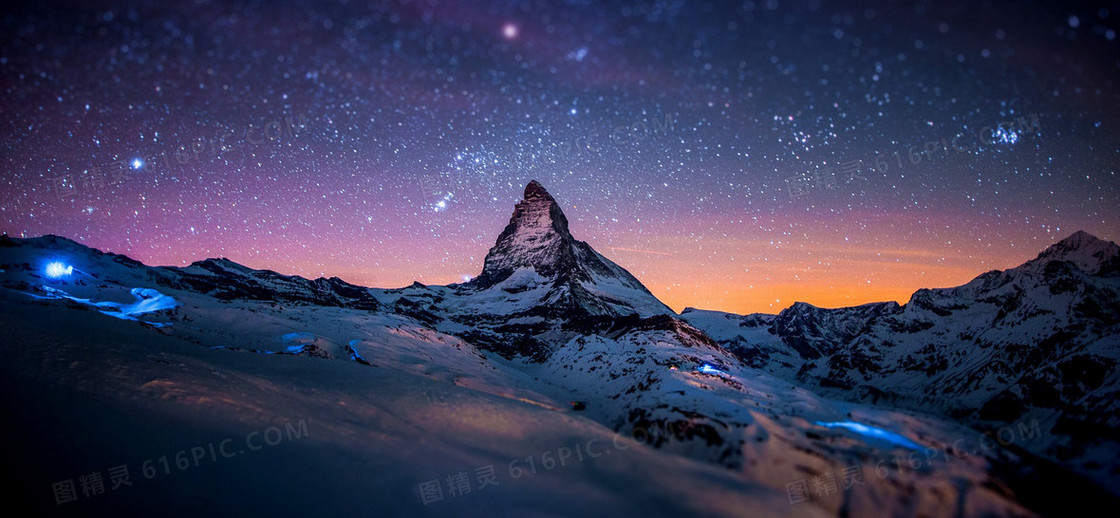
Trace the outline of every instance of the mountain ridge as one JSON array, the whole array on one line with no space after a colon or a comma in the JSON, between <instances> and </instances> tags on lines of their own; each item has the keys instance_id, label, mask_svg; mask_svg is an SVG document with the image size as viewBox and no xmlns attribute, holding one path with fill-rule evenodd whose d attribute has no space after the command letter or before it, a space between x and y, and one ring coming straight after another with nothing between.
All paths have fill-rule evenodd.
<instances>
[{"instance_id":1,"label":"mountain ridge","mask_svg":"<svg viewBox=\"0 0 1120 518\"><path fill-rule=\"evenodd\" d=\"M922 288L915 291L903 306L912 303L915 294L930 290L963 288L973 282L1030 265L1043 265L1054 260L1072 262L1079 269L1093 274L1100 273L1112 274L1114 263L1120 260L1120 244L1097 237L1087 231L1080 230L1050 245L1035 257L1017 266L1002 270L990 270L980 274L967 283L958 286L941 288ZM212 257L196 260L185 267L166 265L149 265L124 254L104 251L60 235L50 233L39 236L26 238L11 237L7 234L0 235L0 246L12 246L3 244L3 240L48 243L64 243L68 247L76 247L109 256L123 258L146 266L160 268L186 268L208 264L228 264L247 272L267 272L280 276L305 279L309 281L322 280L338 281L356 288L381 289L402 289L414 287L451 286L490 287L498 281L474 284L483 274L461 284L435 285L424 284L417 281L401 288L386 288L349 283L336 276L306 277L296 274L284 274L268 269L256 269L225 257ZM844 306L828 308L814 305L808 302L796 301L783 311L799 306L807 306L818 309L848 309L877 304L890 304L894 301L871 301L853 306ZM761 315L776 316L782 313L753 313L743 314L715 309L707 309L697 306L686 306L679 314L701 311L709 311L744 316ZM1093 258L1098 262L1083 263L1086 256ZM533 181L525 188L528 193L530 184L540 186L539 182ZM1092 248L1089 254L1080 253L1087 248ZM503 235L510 229L511 223L503 231ZM567 220L564 216L565 228Z\"/></svg>"},{"instance_id":2,"label":"mountain ridge","mask_svg":"<svg viewBox=\"0 0 1120 518\"><path fill-rule=\"evenodd\" d=\"M692 309L680 315L753 366L793 383L842 400L880 404L932 413L982 429L1041 423L1042 433L1024 446L1029 451L1057 462L1071 464L1106 487L1120 487L1120 465L1099 461L1120 456L1120 443L1104 437L1120 435L1120 349L1120 276L1116 275L1118 245L1079 231L1047 248L1035 258L1010 269L988 271L957 287L916 290L905 305L884 305L874 312L875 305L826 309L798 303L775 316L739 315Z\"/></svg>"}]
</instances>

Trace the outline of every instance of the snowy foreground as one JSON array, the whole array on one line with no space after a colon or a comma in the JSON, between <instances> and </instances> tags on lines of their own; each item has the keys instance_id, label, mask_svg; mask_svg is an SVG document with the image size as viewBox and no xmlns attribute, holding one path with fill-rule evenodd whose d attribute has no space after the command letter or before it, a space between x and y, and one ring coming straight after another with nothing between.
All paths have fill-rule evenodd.
<instances>
[{"instance_id":1,"label":"snowy foreground","mask_svg":"<svg viewBox=\"0 0 1120 518\"><path fill-rule=\"evenodd\" d=\"M382 290L350 286L336 279L309 280L252 270L225 260L208 260L183 268L152 267L55 237L0 240L0 313L5 445L4 476L16 481L10 495L39 514L66 516L142 515L185 516L1021 516L1056 514L1117 501L1099 482L1115 474L1115 457L1089 464L1083 455L1071 470L1031 444L1045 444L1054 429L1038 420L1006 420L1003 427L974 428L978 420L948 419L944 410L900 400L888 405L819 383L799 384L795 371L822 370L759 326L728 326L724 314L694 313L679 321L629 274L570 236L550 195L532 186L487 261L487 272L474 284ZM1113 439L1079 450L1087 455L1116 450ZM766 362L743 353L745 345L771 350ZM1116 391L1114 370L1097 391Z\"/></svg>"}]
</instances>

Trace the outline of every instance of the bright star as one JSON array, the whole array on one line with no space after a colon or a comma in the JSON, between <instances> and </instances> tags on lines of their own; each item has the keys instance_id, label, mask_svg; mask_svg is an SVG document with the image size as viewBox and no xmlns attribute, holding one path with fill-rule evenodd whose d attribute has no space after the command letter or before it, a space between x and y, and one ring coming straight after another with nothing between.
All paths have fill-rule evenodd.
<instances>
[{"instance_id":1,"label":"bright star","mask_svg":"<svg viewBox=\"0 0 1120 518\"><path fill-rule=\"evenodd\" d=\"M131 165L132 169L137 170L144 166L144 162L139 158L135 158L131 163Z\"/></svg>"},{"instance_id":2,"label":"bright star","mask_svg":"<svg viewBox=\"0 0 1120 518\"><path fill-rule=\"evenodd\" d=\"M449 203L455 195L452 193L447 193L443 198L434 204L433 209L436 212L440 212L446 209Z\"/></svg>"},{"instance_id":3,"label":"bright star","mask_svg":"<svg viewBox=\"0 0 1120 518\"><path fill-rule=\"evenodd\" d=\"M993 133L994 140L999 143L1006 144L1014 144L1019 140L1019 136L1017 132L1013 130L1010 130L1001 126L996 129Z\"/></svg>"},{"instance_id":4,"label":"bright star","mask_svg":"<svg viewBox=\"0 0 1120 518\"><path fill-rule=\"evenodd\" d=\"M502 32L503 36L507 39L513 39L518 36L519 30L517 26L511 23L508 23L503 26Z\"/></svg>"}]
</instances>

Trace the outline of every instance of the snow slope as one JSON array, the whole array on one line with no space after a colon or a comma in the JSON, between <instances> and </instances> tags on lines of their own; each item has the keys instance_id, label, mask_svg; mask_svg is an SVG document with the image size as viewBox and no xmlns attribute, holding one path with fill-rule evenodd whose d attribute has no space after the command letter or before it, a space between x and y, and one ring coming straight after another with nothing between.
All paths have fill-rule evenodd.
<instances>
[{"instance_id":1,"label":"snow slope","mask_svg":"<svg viewBox=\"0 0 1120 518\"><path fill-rule=\"evenodd\" d=\"M54 238L4 241L0 257L3 305L5 390L23 396L9 399L5 411L23 425L7 438L18 453L5 468L22 471L30 504L46 513L105 514L118 511L189 515L217 505L220 513L301 515L326 508L333 515L375 510L389 515L651 515L786 516L873 515L885 507L897 514L1030 516L1031 512L988 483L992 466L1004 462L996 452L934 460L937 470L884 470L883 465L901 453L895 446L832 430L815 422L856 418L901 432L925 445L944 445L968 436L968 431L919 417L833 403L750 370L699 331L667 315L598 321L595 332L575 338L540 364L524 358L508 360L394 312L301 302L305 297L288 294L297 303L227 299L167 286L179 269L147 267ZM306 420L306 438L164 474L143 478L144 462L264 430ZM67 298L32 297L37 291L62 290L100 301L146 279L179 304L144 316L148 321L122 321ZM136 485L54 506L51 484L120 464L130 465ZM423 505L418 484L494 465L501 484ZM862 483L792 504L786 486L819 477L837 477L845 469L858 469ZM52 281L26 265L61 248L86 277ZM895 486L936 488L916 497ZM560 457L569 452L564 466L544 467ZM581 447L585 459L572 460Z\"/></svg>"},{"instance_id":2,"label":"snow slope","mask_svg":"<svg viewBox=\"0 0 1120 518\"><path fill-rule=\"evenodd\" d=\"M986 443L976 431L949 419L852 398L850 392L799 379L814 380L807 353L822 361L849 350L814 335L863 337L858 321L890 318L908 310L883 306L820 318L807 306L787 315L736 317L691 311L695 326L646 302L643 289L561 235L548 193L530 184L524 202L549 207L549 230L533 224L526 240L514 220L496 246L518 242L531 261L519 262L492 250L488 280L462 285L376 289L252 270L227 260L203 260L186 268L152 267L60 238L0 239L0 315L5 411L18 426L4 430L14 456L4 461L5 473L21 479L19 496L42 514L192 514L543 516L599 515L800 516L1030 516L1054 510L1038 493L1038 487L1063 487L1076 476L1019 450ZM306 434L273 446L161 471L149 479L143 467L230 439L235 446L295 423L306 423ZM130 467L134 484L55 506L52 484L123 464ZM136 303L136 293L158 302L126 321L101 311ZM1088 489L1063 510L1114 499ZM808 337L800 349L784 343L782 334L801 329ZM69 276L46 275L52 261L74 267ZM489 468L497 485L481 483L480 471ZM439 483L441 499L423 490Z\"/></svg>"}]
</instances>

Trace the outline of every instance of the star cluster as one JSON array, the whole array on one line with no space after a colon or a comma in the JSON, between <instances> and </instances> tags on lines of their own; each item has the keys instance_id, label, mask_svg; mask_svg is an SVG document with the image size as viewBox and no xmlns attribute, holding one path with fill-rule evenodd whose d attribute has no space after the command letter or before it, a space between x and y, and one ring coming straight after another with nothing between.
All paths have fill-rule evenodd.
<instances>
[{"instance_id":1,"label":"star cluster","mask_svg":"<svg viewBox=\"0 0 1120 518\"><path fill-rule=\"evenodd\" d=\"M1026 7L1016 2L704 2L440 2L139 1L108 4L46 0L5 11L0 19L0 109L4 114L0 230L19 237L53 233L154 264L180 265L215 255L286 273L333 276L371 286L459 282L476 274L526 182L537 178L563 205L574 234L634 273L675 310L693 306L739 312L776 311L798 300L828 307L906 298L917 288L957 285L986 270L1016 266L1077 229L1117 240L1120 85L1120 6L1071 3Z\"/></svg>"}]
</instances>

